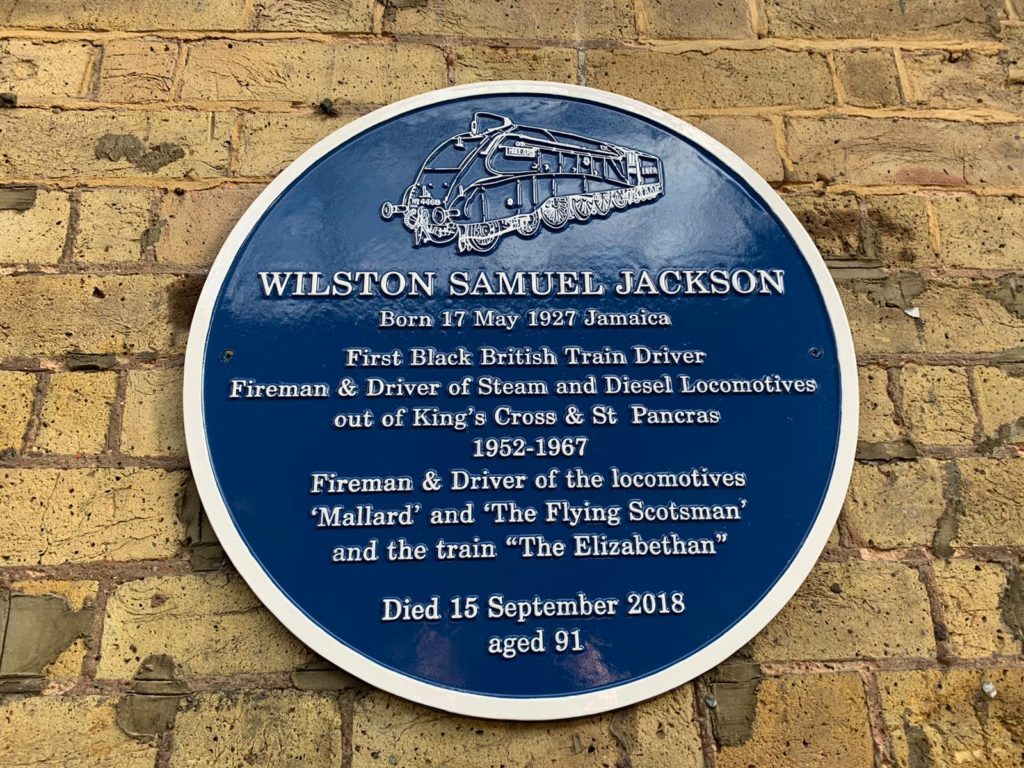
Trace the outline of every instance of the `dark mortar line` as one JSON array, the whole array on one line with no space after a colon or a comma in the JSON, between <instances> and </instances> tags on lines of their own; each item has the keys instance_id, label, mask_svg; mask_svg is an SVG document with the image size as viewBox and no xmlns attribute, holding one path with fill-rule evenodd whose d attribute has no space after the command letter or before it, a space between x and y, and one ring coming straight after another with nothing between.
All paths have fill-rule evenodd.
<instances>
[{"instance_id":1,"label":"dark mortar line","mask_svg":"<svg viewBox=\"0 0 1024 768\"><path fill-rule=\"evenodd\" d=\"M125 583L155 576L185 576L193 573L186 555L175 559L157 560L144 560L129 562L94 561L79 563L68 563L53 565L20 565L0 567L0 584L21 581L38 581L53 580L76 581L108 581L115 587Z\"/></svg>"},{"instance_id":2,"label":"dark mortar line","mask_svg":"<svg viewBox=\"0 0 1024 768\"><path fill-rule=\"evenodd\" d=\"M951 460L961 458L984 458L990 455L978 447L971 445L952 446L929 444L924 444L914 443L919 453L919 458L931 458L943 460Z\"/></svg>"},{"instance_id":3,"label":"dark mortar line","mask_svg":"<svg viewBox=\"0 0 1024 768\"><path fill-rule=\"evenodd\" d=\"M885 721L883 703L875 672L870 669L862 669L860 676L862 681L867 709L868 721L874 747L874 762L875 768L891 768L894 764L892 740Z\"/></svg>"},{"instance_id":4,"label":"dark mortar line","mask_svg":"<svg viewBox=\"0 0 1024 768\"><path fill-rule=\"evenodd\" d=\"M940 664L947 664L955 657L951 649L948 627L942 606L940 592L932 563L921 563L916 566L920 581L925 588L928 598L937 658Z\"/></svg>"},{"instance_id":5,"label":"dark mortar line","mask_svg":"<svg viewBox=\"0 0 1024 768\"><path fill-rule=\"evenodd\" d=\"M249 689L268 690L300 690L294 687L290 672L254 673L241 673L224 676L200 676L182 675L181 680L188 688L191 693L206 693L226 691L236 692Z\"/></svg>"},{"instance_id":6,"label":"dark mortar line","mask_svg":"<svg viewBox=\"0 0 1024 768\"><path fill-rule=\"evenodd\" d=\"M608 730L618 749L619 755L614 768L633 768L632 753L637 741L637 711L635 707L613 711L608 724Z\"/></svg>"},{"instance_id":7,"label":"dark mortar line","mask_svg":"<svg viewBox=\"0 0 1024 768\"><path fill-rule=\"evenodd\" d=\"M1017 563L1008 568L1006 584L999 600L1000 615L1004 625L1008 627L1015 638L1019 650L1024 644L1024 577Z\"/></svg>"},{"instance_id":8,"label":"dark mortar line","mask_svg":"<svg viewBox=\"0 0 1024 768\"><path fill-rule=\"evenodd\" d=\"M975 423L973 433L974 441L976 445L981 446L987 438L982 421L980 401L976 379L976 366L968 366L966 370L967 384L971 403L975 418Z\"/></svg>"},{"instance_id":9,"label":"dark mortar line","mask_svg":"<svg viewBox=\"0 0 1024 768\"><path fill-rule=\"evenodd\" d=\"M47 271L32 264L21 265L27 268L19 271L16 267L3 277L13 278L34 277L39 276L56 278L69 275L82 276L105 276L128 277L153 275L190 276L208 274L210 266L192 266L140 261L127 265L123 262L104 264L85 264L68 261L59 261L57 271Z\"/></svg>"},{"instance_id":10,"label":"dark mortar line","mask_svg":"<svg viewBox=\"0 0 1024 768\"><path fill-rule=\"evenodd\" d=\"M91 73L91 79L90 86L88 90L88 98L99 101L102 72L105 62L106 44L92 42L93 45L96 50L96 54L93 60L93 69Z\"/></svg>"},{"instance_id":11,"label":"dark mortar line","mask_svg":"<svg viewBox=\"0 0 1024 768\"><path fill-rule=\"evenodd\" d=\"M148 216L145 229L140 234L140 258L139 265L156 265L156 242L160 239L161 231L166 224L166 219L161 222L160 213L167 193L155 194L155 190L151 195ZM152 238L151 234L155 229L155 236L147 247L147 238Z\"/></svg>"},{"instance_id":12,"label":"dark mortar line","mask_svg":"<svg viewBox=\"0 0 1024 768\"><path fill-rule=\"evenodd\" d=\"M81 204L81 192L77 189L71 191L69 195L70 204L67 229L61 255L57 262L58 267L66 268L74 263L74 249L77 241L80 222Z\"/></svg>"},{"instance_id":13,"label":"dark mortar line","mask_svg":"<svg viewBox=\"0 0 1024 768\"><path fill-rule=\"evenodd\" d=\"M0 370L34 373L51 373L84 370L75 366L88 357L104 358L109 354L117 359L115 363L100 370L121 371L183 367L185 357L179 354L161 355L154 353L144 353L136 355L115 355L111 353L99 353L92 355L85 353L72 353L65 356L24 356L0 357Z\"/></svg>"},{"instance_id":14,"label":"dark mortar line","mask_svg":"<svg viewBox=\"0 0 1024 768\"><path fill-rule=\"evenodd\" d=\"M711 723L711 715L705 699L710 695L711 690L703 675L693 681L693 701L694 717L696 721L701 744L703 759L703 768L717 768L717 748Z\"/></svg>"},{"instance_id":15,"label":"dark mortar line","mask_svg":"<svg viewBox=\"0 0 1024 768\"><path fill-rule=\"evenodd\" d=\"M987 545L960 547L954 548L953 559L995 563L1012 566L1020 564L1024 558L1024 544L1020 545L1003 545L997 546Z\"/></svg>"},{"instance_id":16,"label":"dark mortar line","mask_svg":"<svg viewBox=\"0 0 1024 768\"><path fill-rule=\"evenodd\" d=\"M55 30L40 27L0 26L0 34L15 39L25 39L26 33L34 41L52 43L68 39L100 45L113 39L141 40L152 37L167 41L190 43L226 41L244 43L309 42L327 45L337 42L361 41L371 44L385 45L399 41L445 39L440 35L425 33L397 33L390 29L374 30L273 30L209 28L179 29L128 30L129 37L122 36L121 32L99 28ZM618 46L631 50L648 50L637 43L671 43L696 44L700 46L686 51L699 53L708 48L752 52L776 51L825 53L834 50L875 50L884 52L895 47L907 48L912 51L978 52L993 57L1005 44L998 39L973 38L966 40L935 38L908 40L904 37L817 39L777 36L691 39L633 35L629 36L596 38L585 41ZM475 45L500 48L511 42L525 41L533 48L551 47L560 42L561 38L458 37ZM52 38L38 38L39 32L51 34ZM848 45L836 49L837 40ZM388 24L394 24L394 17L389 17ZM111 32L121 36L112 39Z\"/></svg>"},{"instance_id":17,"label":"dark mortar line","mask_svg":"<svg viewBox=\"0 0 1024 768\"><path fill-rule=\"evenodd\" d=\"M924 545L909 544L905 546L887 548L876 546L843 546L826 548L820 558L823 562L844 563L869 562L895 562L911 566L943 559L950 559L977 562L990 562L1004 564L1014 564L1020 562L1024 555L1024 545L1002 545L996 546L982 545L955 547L949 557L941 557Z\"/></svg>"},{"instance_id":18,"label":"dark mortar line","mask_svg":"<svg viewBox=\"0 0 1024 768\"><path fill-rule=\"evenodd\" d=\"M886 368L899 368L908 364L951 366L967 367L977 365L985 365L994 366L1016 362L1019 354L1019 362L1024 362L1024 349L1010 349L999 352L972 353L966 352L955 353L933 352L873 353L858 353L857 357L859 366L871 365Z\"/></svg>"},{"instance_id":19,"label":"dark mortar line","mask_svg":"<svg viewBox=\"0 0 1024 768\"><path fill-rule=\"evenodd\" d=\"M133 680L117 680L111 679L95 680L83 677L78 678L70 689L63 693L63 697L88 696L98 696L110 697L121 696L129 692Z\"/></svg>"},{"instance_id":20,"label":"dark mortar line","mask_svg":"<svg viewBox=\"0 0 1024 768\"><path fill-rule=\"evenodd\" d=\"M899 428L902 435L906 436L908 430L904 414L904 393L900 376L900 368L885 368L887 380L886 392L893 404L895 421Z\"/></svg>"},{"instance_id":21,"label":"dark mortar line","mask_svg":"<svg viewBox=\"0 0 1024 768\"><path fill-rule=\"evenodd\" d=\"M888 274L889 267L885 265L884 260L877 252L877 239L874 235L874 229L869 214L867 201L860 194L854 193L854 199L858 213L857 224L857 233L860 243L860 249L863 253L864 259L877 262L882 270Z\"/></svg>"},{"instance_id":22,"label":"dark mortar line","mask_svg":"<svg viewBox=\"0 0 1024 768\"><path fill-rule=\"evenodd\" d=\"M837 660L793 661L775 660L758 662L765 677L780 677L794 675L823 675L854 672L859 673L864 670L877 672L938 671L945 673L952 669L980 670L1010 668L1024 668L1024 655L1018 654L977 658L951 656L947 662L940 662L936 657L899 657Z\"/></svg>"},{"instance_id":23,"label":"dark mortar line","mask_svg":"<svg viewBox=\"0 0 1024 768\"><path fill-rule=\"evenodd\" d=\"M846 549L858 548L862 546L855 536L847 518L846 505L844 504L840 511L836 525L840 547Z\"/></svg>"},{"instance_id":24,"label":"dark mortar line","mask_svg":"<svg viewBox=\"0 0 1024 768\"><path fill-rule=\"evenodd\" d=\"M99 578L97 593L94 599L94 620L91 636L87 644L88 650L82 665L81 674L82 678L95 680L102 653L102 643L105 626L106 610L109 599L115 590L117 586L109 577Z\"/></svg>"},{"instance_id":25,"label":"dark mortar line","mask_svg":"<svg viewBox=\"0 0 1024 768\"><path fill-rule=\"evenodd\" d=\"M96 456L82 456L70 454L42 454L28 453L22 456L8 456L0 457L0 469L161 469L169 471L189 470L190 466L187 457L143 457L129 456L119 453L107 453Z\"/></svg>"},{"instance_id":26,"label":"dark mortar line","mask_svg":"<svg viewBox=\"0 0 1024 768\"><path fill-rule=\"evenodd\" d=\"M4 623L3 632L0 636L0 663L2 663L6 649L7 638L9 633L11 617L14 611L11 605L10 592L8 592L7 612L4 618ZM4 586L9 589L9 585Z\"/></svg>"},{"instance_id":27,"label":"dark mortar line","mask_svg":"<svg viewBox=\"0 0 1024 768\"><path fill-rule=\"evenodd\" d=\"M937 521L932 541L932 550L937 557L948 558L955 552L952 543L958 535L960 519L964 511L962 495L962 479L956 461L950 461L944 467L944 475L942 487L942 493L945 505L942 513Z\"/></svg>"},{"instance_id":28,"label":"dark mortar line","mask_svg":"<svg viewBox=\"0 0 1024 768\"><path fill-rule=\"evenodd\" d=\"M157 740L157 748L154 768L170 768L173 748L173 725L172 728L160 734Z\"/></svg>"},{"instance_id":29,"label":"dark mortar line","mask_svg":"<svg viewBox=\"0 0 1024 768\"><path fill-rule=\"evenodd\" d=\"M117 374L117 378L114 401L111 408L105 444L107 452L113 455L121 453L121 439L126 402L128 372L120 369Z\"/></svg>"},{"instance_id":30,"label":"dark mortar line","mask_svg":"<svg viewBox=\"0 0 1024 768\"><path fill-rule=\"evenodd\" d=\"M342 722L341 727L341 738L342 746L340 768L351 768L353 760L355 705L354 693L338 693L337 702Z\"/></svg>"},{"instance_id":31,"label":"dark mortar line","mask_svg":"<svg viewBox=\"0 0 1024 768\"><path fill-rule=\"evenodd\" d=\"M455 44L450 40L446 39L439 47L445 61L446 73L446 85L452 86L457 84L456 75L456 68L457 54Z\"/></svg>"},{"instance_id":32,"label":"dark mortar line","mask_svg":"<svg viewBox=\"0 0 1024 768\"><path fill-rule=\"evenodd\" d=\"M30 451L42 428L42 414L51 384L51 372L40 372L37 376L37 385L28 423L23 436L21 451L23 455ZM13 460L18 457L9 457ZM1 457L0 462L5 461Z\"/></svg>"}]
</instances>

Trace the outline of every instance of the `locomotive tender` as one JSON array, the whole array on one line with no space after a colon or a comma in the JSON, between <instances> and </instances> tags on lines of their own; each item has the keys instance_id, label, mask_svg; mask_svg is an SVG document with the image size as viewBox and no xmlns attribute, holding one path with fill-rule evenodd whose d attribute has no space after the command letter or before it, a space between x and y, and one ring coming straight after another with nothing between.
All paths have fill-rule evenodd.
<instances>
[{"instance_id":1,"label":"locomotive tender","mask_svg":"<svg viewBox=\"0 0 1024 768\"><path fill-rule=\"evenodd\" d=\"M386 221L400 215L405 227L414 234L415 245L456 243L460 253L491 251L502 237L513 232L523 237L535 236L542 224L551 230L560 230L573 220L581 222L660 198L664 190L662 160L652 154L565 132L516 124L506 116L478 111L474 116L467 131L446 139L429 153L412 184L405 191L401 203L383 202L380 216Z\"/></svg>"}]
</instances>

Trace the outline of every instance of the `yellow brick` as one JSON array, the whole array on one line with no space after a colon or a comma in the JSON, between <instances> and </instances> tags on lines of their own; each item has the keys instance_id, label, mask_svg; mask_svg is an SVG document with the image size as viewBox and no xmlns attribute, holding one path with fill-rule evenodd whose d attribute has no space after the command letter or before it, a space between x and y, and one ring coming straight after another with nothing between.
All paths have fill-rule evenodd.
<instances>
[{"instance_id":1,"label":"yellow brick","mask_svg":"<svg viewBox=\"0 0 1024 768\"><path fill-rule=\"evenodd\" d=\"M255 15L252 28L263 31L275 31L360 32L369 33L373 31L374 0L346 0L342 3L335 0L256 0L254 7Z\"/></svg>"},{"instance_id":2,"label":"yellow brick","mask_svg":"<svg viewBox=\"0 0 1024 768\"><path fill-rule=\"evenodd\" d=\"M18 204L19 209L31 199L31 206L24 210L0 206L0 238L5 246L0 252L0 263L13 264L55 264L62 256L70 212L70 202L67 193L26 189L8 193L10 197L16 197L27 202Z\"/></svg>"},{"instance_id":3,"label":"yellow brick","mask_svg":"<svg viewBox=\"0 0 1024 768\"><path fill-rule=\"evenodd\" d=\"M910 102L916 105L938 109L968 109L991 108L1018 112L1024 103L1020 88L1006 85L1006 66L998 53L931 51L906 51L901 53L910 84Z\"/></svg>"},{"instance_id":4,"label":"yellow brick","mask_svg":"<svg viewBox=\"0 0 1024 768\"><path fill-rule=\"evenodd\" d=\"M863 687L858 674L791 675L764 679L759 685L751 739L741 745L720 747L717 759L718 768L818 768L841 765L845 768L870 768L874 765L873 748Z\"/></svg>"},{"instance_id":5,"label":"yellow brick","mask_svg":"<svg viewBox=\"0 0 1024 768\"><path fill-rule=\"evenodd\" d=\"M280 172L310 146L350 121L351 116L329 117L315 113L300 114L253 114L243 116L238 163L239 175L251 177L271 176Z\"/></svg>"},{"instance_id":6,"label":"yellow brick","mask_svg":"<svg viewBox=\"0 0 1024 768\"><path fill-rule=\"evenodd\" d=\"M23 275L0 278L0 302L10 317L18 319L0 338L0 355L51 355L72 352L103 353L131 353L182 350L186 340L197 289L196 280L162 275L112 276L57 275Z\"/></svg>"},{"instance_id":7,"label":"yellow brick","mask_svg":"<svg viewBox=\"0 0 1024 768\"><path fill-rule=\"evenodd\" d=\"M99 454L105 449L111 410L116 397L117 374L112 372L94 372L84 373L71 372L52 374L40 421L40 430L35 442L34 448L45 453L76 454Z\"/></svg>"},{"instance_id":8,"label":"yellow brick","mask_svg":"<svg viewBox=\"0 0 1024 768\"><path fill-rule=\"evenodd\" d=\"M26 40L0 40L0 91L16 93L21 103L33 101L50 102L59 97L73 97L86 95L89 89L96 52L92 44L86 42L48 43Z\"/></svg>"},{"instance_id":9,"label":"yellow brick","mask_svg":"<svg viewBox=\"0 0 1024 768\"><path fill-rule=\"evenodd\" d=\"M903 436L902 431L896 422L895 407L888 393L888 376L885 369L870 367L860 367L858 371L860 398L860 416L859 439L868 442L883 442L897 440Z\"/></svg>"},{"instance_id":10,"label":"yellow brick","mask_svg":"<svg viewBox=\"0 0 1024 768\"><path fill-rule=\"evenodd\" d=\"M15 0L0 0L0 17L5 18L7 26L37 28L120 30L161 30L174 29L197 30L222 30L243 29L245 0L186 0L172 4L161 0L104 0L103 4L87 0L36 0L26 3Z\"/></svg>"},{"instance_id":11,"label":"yellow brick","mask_svg":"<svg viewBox=\"0 0 1024 768\"><path fill-rule=\"evenodd\" d=\"M964 509L958 520L957 532L953 542L954 546L1024 546L1024 458L1009 459L964 459L957 462L962 484L960 497Z\"/></svg>"},{"instance_id":12,"label":"yellow brick","mask_svg":"<svg viewBox=\"0 0 1024 768\"><path fill-rule=\"evenodd\" d=\"M972 371L983 430L988 437L1008 439L1012 442L1016 442L1024 422L1024 380L1017 371L1011 373L999 368L991 367L978 367Z\"/></svg>"},{"instance_id":13,"label":"yellow brick","mask_svg":"<svg viewBox=\"0 0 1024 768\"><path fill-rule=\"evenodd\" d=\"M310 660L313 655L266 610L239 577L217 573L207 576L153 577L121 584L107 603L100 662L97 673L100 678L130 679L148 655L169 654L191 675L227 675L243 673L286 672Z\"/></svg>"},{"instance_id":14,"label":"yellow brick","mask_svg":"<svg viewBox=\"0 0 1024 768\"><path fill-rule=\"evenodd\" d=\"M915 462L897 462L881 464L855 464L846 504L846 520L853 537L867 545L884 549L931 545L938 521L947 507L944 494L945 465L933 459L922 459Z\"/></svg>"},{"instance_id":15,"label":"yellow brick","mask_svg":"<svg viewBox=\"0 0 1024 768\"><path fill-rule=\"evenodd\" d=\"M385 104L447 85L447 67L443 52L437 47L403 44L399 45L339 45L336 50L329 96L336 102Z\"/></svg>"},{"instance_id":16,"label":"yellow brick","mask_svg":"<svg viewBox=\"0 0 1024 768\"><path fill-rule=\"evenodd\" d=\"M1024 669L970 669L883 672L878 675L886 725L892 741L897 766L964 766L968 768L1019 768L1021 755L1020 740L1020 714L1024 709ZM990 700L981 690L985 681L995 685L996 697Z\"/></svg>"},{"instance_id":17,"label":"yellow brick","mask_svg":"<svg viewBox=\"0 0 1024 768\"><path fill-rule=\"evenodd\" d=\"M903 411L912 440L924 444L954 445L972 443L975 424L977 420L971 400L967 372L963 368L909 365L901 370L899 378L903 393Z\"/></svg>"},{"instance_id":18,"label":"yellow brick","mask_svg":"<svg viewBox=\"0 0 1024 768\"><path fill-rule=\"evenodd\" d=\"M754 640L755 657L759 660L810 660L909 657L932 657L935 651L928 597L916 571L906 566L884 562L840 563L819 562L808 579L778 615Z\"/></svg>"},{"instance_id":19,"label":"yellow brick","mask_svg":"<svg viewBox=\"0 0 1024 768\"><path fill-rule=\"evenodd\" d=\"M891 51L867 50L854 50L835 53L836 69L845 93L847 104L862 107L895 107L901 105L900 91L894 57Z\"/></svg>"},{"instance_id":20,"label":"yellow brick","mask_svg":"<svg viewBox=\"0 0 1024 768\"><path fill-rule=\"evenodd\" d=\"M587 84L639 99L665 109L706 109L712 107L767 106L821 107L833 103L834 97L831 75L823 55L777 50L717 50L709 53L701 52L664 53L638 49L624 49L613 51L597 50L587 53Z\"/></svg>"},{"instance_id":21,"label":"yellow brick","mask_svg":"<svg viewBox=\"0 0 1024 768\"><path fill-rule=\"evenodd\" d=\"M930 228L925 198L919 196L907 195L873 195L865 198L866 218L868 227L864 254L869 258L878 260L887 266L906 268L911 266L934 263L935 255L931 241Z\"/></svg>"},{"instance_id":22,"label":"yellow brick","mask_svg":"<svg viewBox=\"0 0 1024 768\"><path fill-rule=\"evenodd\" d=\"M920 351L923 346L914 320L898 307L883 306L869 298L869 293L854 286L838 285L839 290L850 325L857 354L873 353L886 354Z\"/></svg>"},{"instance_id":23,"label":"yellow brick","mask_svg":"<svg viewBox=\"0 0 1024 768\"><path fill-rule=\"evenodd\" d=\"M514 3L501 0L427 0L423 3L392 4L385 13L384 30L389 33L420 35L425 34L503 39L507 38L584 40L634 38L633 10L628 0L562 0L556 5L540 0L518 0Z\"/></svg>"},{"instance_id":24,"label":"yellow brick","mask_svg":"<svg viewBox=\"0 0 1024 768\"><path fill-rule=\"evenodd\" d=\"M83 192L81 196L78 232L73 249L74 258L85 263L98 264L139 261L142 251L142 241L150 222L153 193L145 189L130 189L102 188Z\"/></svg>"},{"instance_id":25,"label":"yellow brick","mask_svg":"<svg viewBox=\"0 0 1024 768\"><path fill-rule=\"evenodd\" d=\"M611 716L606 714L578 720L541 723L520 723L495 720L478 720L450 715L396 698L381 692L373 692L358 700L353 714L352 753L352 768L376 768L380 766L409 766L442 765L446 768L479 768L483 766L540 765L603 768L616 762L619 754L617 743L609 730Z\"/></svg>"},{"instance_id":26,"label":"yellow brick","mask_svg":"<svg viewBox=\"0 0 1024 768\"><path fill-rule=\"evenodd\" d=\"M682 3L672 0L637 0L637 11L641 27L641 35L656 38L681 39L702 39L721 38L732 39L754 37L749 18L748 5L745 0L692 0Z\"/></svg>"},{"instance_id":27,"label":"yellow brick","mask_svg":"<svg viewBox=\"0 0 1024 768\"><path fill-rule=\"evenodd\" d=\"M912 4L902 5L896 0L852 0L839 6L814 0L765 0L771 35L782 37L806 37L930 39L992 38L998 29L995 5L981 0L948 0L942 3L920 5Z\"/></svg>"},{"instance_id":28,"label":"yellow brick","mask_svg":"<svg viewBox=\"0 0 1024 768\"><path fill-rule=\"evenodd\" d=\"M0 717L6 736L0 740L0 764L8 766L59 766L66 768L152 768L156 759L157 747L155 743L142 743L127 736L117 725L115 711L116 699L101 696L68 697L38 696L18 699L10 697L0 705Z\"/></svg>"},{"instance_id":29,"label":"yellow brick","mask_svg":"<svg viewBox=\"0 0 1024 768\"><path fill-rule=\"evenodd\" d=\"M750 165L763 177L770 181L781 181L784 177L782 162L778 152L774 129L770 122L763 118L732 116L695 117L689 118L683 117L698 128L724 144Z\"/></svg>"},{"instance_id":30,"label":"yellow brick","mask_svg":"<svg viewBox=\"0 0 1024 768\"><path fill-rule=\"evenodd\" d=\"M969 658L982 658L994 655L1015 655L1021 652L1021 643L1002 620L1001 598L1007 587L1007 572L1001 565L964 560L936 561L934 570L951 651L955 656Z\"/></svg>"},{"instance_id":31,"label":"yellow brick","mask_svg":"<svg viewBox=\"0 0 1024 768\"><path fill-rule=\"evenodd\" d=\"M693 692L691 686L684 686L633 707L630 713L635 720L635 737L630 753L632 768L701 768L704 764L700 734L694 717Z\"/></svg>"},{"instance_id":32,"label":"yellow brick","mask_svg":"<svg viewBox=\"0 0 1024 768\"><path fill-rule=\"evenodd\" d=\"M945 266L954 268L1019 269L1024 257L1024 199L1016 198L963 196L936 199L934 203L940 231L941 248L938 262Z\"/></svg>"},{"instance_id":33,"label":"yellow brick","mask_svg":"<svg viewBox=\"0 0 1024 768\"><path fill-rule=\"evenodd\" d=\"M185 480L184 473L145 469L98 469L0 469L0 491L5 499L5 544L0 560L5 565L47 565L107 560L126 561L169 557L177 553L184 529L175 517Z\"/></svg>"},{"instance_id":34,"label":"yellow brick","mask_svg":"<svg viewBox=\"0 0 1024 768\"><path fill-rule=\"evenodd\" d=\"M975 289L968 284L956 286L933 286L914 300L920 309L924 352L995 352L1024 347L1024 318L1010 314L1004 306L983 293L986 286L980 285Z\"/></svg>"},{"instance_id":35,"label":"yellow brick","mask_svg":"<svg viewBox=\"0 0 1024 768\"><path fill-rule=\"evenodd\" d=\"M10 371L0 371L0 451L20 451L31 414L37 383L36 378L33 374Z\"/></svg>"},{"instance_id":36,"label":"yellow brick","mask_svg":"<svg viewBox=\"0 0 1024 768\"><path fill-rule=\"evenodd\" d=\"M179 54L177 42L155 39L116 39L107 41L104 45L104 52L99 89L99 98L104 101L127 102L144 102L164 100L171 97L175 64Z\"/></svg>"},{"instance_id":37,"label":"yellow brick","mask_svg":"<svg viewBox=\"0 0 1024 768\"><path fill-rule=\"evenodd\" d=\"M160 226L159 237L155 244L156 260L161 263L192 266L209 267L235 224L262 189L260 185L234 186L165 195L159 211Z\"/></svg>"},{"instance_id":38,"label":"yellow brick","mask_svg":"<svg viewBox=\"0 0 1024 768\"><path fill-rule=\"evenodd\" d=\"M232 120L222 115L188 111L159 111L66 110L57 112L32 109L19 109L7 112L0 124L0 146L5 147L0 159L0 180L10 178L50 178L83 175L118 177L147 175L212 177L226 173Z\"/></svg>"},{"instance_id":39,"label":"yellow brick","mask_svg":"<svg viewBox=\"0 0 1024 768\"><path fill-rule=\"evenodd\" d=\"M1013 186L1018 183L1024 163L1016 160L1024 151L1024 130L1020 124L983 124L934 120L890 118L882 119L860 117L808 118L787 118L787 139L794 166L793 180L864 184L913 184L946 185L980 184Z\"/></svg>"},{"instance_id":40,"label":"yellow brick","mask_svg":"<svg viewBox=\"0 0 1024 768\"><path fill-rule=\"evenodd\" d=\"M213 41L191 44L183 78L182 97L231 101L274 100L315 103L328 96L338 103L385 103L443 86L447 80L445 60L439 49L423 45L363 44L277 41L261 42L232 42Z\"/></svg>"},{"instance_id":41,"label":"yellow brick","mask_svg":"<svg viewBox=\"0 0 1024 768\"><path fill-rule=\"evenodd\" d=\"M819 195L791 195L784 198L787 204L803 225L825 259L852 259L863 258L865 254L864 237L865 224L857 199L850 195L823 196Z\"/></svg>"},{"instance_id":42,"label":"yellow brick","mask_svg":"<svg viewBox=\"0 0 1024 768\"><path fill-rule=\"evenodd\" d=\"M176 718L172 736L170 768L192 768L198 765L231 765L261 767L298 765L315 767L340 766L342 759L342 721L336 696L285 690L235 692L233 693L207 693L194 696Z\"/></svg>"},{"instance_id":43,"label":"yellow brick","mask_svg":"<svg viewBox=\"0 0 1024 768\"><path fill-rule=\"evenodd\" d=\"M121 440L121 450L129 455L148 456L182 456L186 455L182 410L183 372L181 368L155 368L129 371L127 380Z\"/></svg>"},{"instance_id":44,"label":"yellow brick","mask_svg":"<svg viewBox=\"0 0 1024 768\"><path fill-rule=\"evenodd\" d=\"M456 49L453 71L455 83L467 83L492 80L513 79L542 80L576 83L578 78L577 52L571 49L558 48L521 49L500 47L469 46Z\"/></svg>"},{"instance_id":45,"label":"yellow brick","mask_svg":"<svg viewBox=\"0 0 1024 768\"><path fill-rule=\"evenodd\" d=\"M302 43L286 41L252 42L228 41L210 41L189 44L181 91L182 98L234 101L275 100L302 102L318 101L328 95L328 85L334 62L333 48L325 43Z\"/></svg>"}]
</instances>

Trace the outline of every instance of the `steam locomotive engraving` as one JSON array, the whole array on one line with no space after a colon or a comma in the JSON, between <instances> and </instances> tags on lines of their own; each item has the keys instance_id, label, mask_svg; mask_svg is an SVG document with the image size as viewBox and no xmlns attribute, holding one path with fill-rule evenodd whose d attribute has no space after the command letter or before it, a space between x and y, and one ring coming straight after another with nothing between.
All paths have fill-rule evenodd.
<instances>
[{"instance_id":1,"label":"steam locomotive engraving","mask_svg":"<svg viewBox=\"0 0 1024 768\"><path fill-rule=\"evenodd\" d=\"M450 137L431 150L400 203L383 202L380 216L386 221L400 215L405 228L413 233L415 245L456 243L459 252L488 253L503 236L513 233L530 238L543 226L556 232L572 221L582 222L657 199L664 191L662 159L652 154L565 132L515 124L509 117L480 111L474 115L467 132Z\"/></svg>"}]
</instances>

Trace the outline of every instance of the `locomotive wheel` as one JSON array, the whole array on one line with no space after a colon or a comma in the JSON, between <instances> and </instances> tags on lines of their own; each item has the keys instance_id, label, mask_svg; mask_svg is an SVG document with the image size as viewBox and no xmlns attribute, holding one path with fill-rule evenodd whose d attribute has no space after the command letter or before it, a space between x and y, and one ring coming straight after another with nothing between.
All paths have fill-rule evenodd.
<instances>
[{"instance_id":1,"label":"locomotive wheel","mask_svg":"<svg viewBox=\"0 0 1024 768\"><path fill-rule=\"evenodd\" d=\"M575 217L581 221L586 221L590 219L593 212L590 200L583 197L574 197L572 200L572 207Z\"/></svg>"},{"instance_id":2,"label":"locomotive wheel","mask_svg":"<svg viewBox=\"0 0 1024 768\"><path fill-rule=\"evenodd\" d=\"M539 213L535 212L525 216L517 221L517 232L524 237L530 237L535 234L539 230L541 222L541 217Z\"/></svg>"},{"instance_id":3,"label":"locomotive wheel","mask_svg":"<svg viewBox=\"0 0 1024 768\"><path fill-rule=\"evenodd\" d=\"M467 250L473 251L482 254L491 251L497 244L499 237L498 235L489 235L491 236L468 237L466 239Z\"/></svg>"},{"instance_id":4,"label":"locomotive wheel","mask_svg":"<svg viewBox=\"0 0 1024 768\"><path fill-rule=\"evenodd\" d=\"M622 190L615 190L612 194L612 203L616 209L622 210L627 207L628 203L627 194Z\"/></svg>"},{"instance_id":5,"label":"locomotive wheel","mask_svg":"<svg viewBox=\"0 0 1024 768\"><path fill-rule=\"evenodd\" d=\"M607 193L600 193L594 197L594 204L596 208L597 212L600 216L606 216L610 211L612 205Z\"/></svg>"},{"instance_id":6,"label":"locomotive wheel","mask_svg":"<svg viewBox=\"0 0 1024 768\"><path fill-rule=\"evenodd\" d=\"M540 207L540 214L543 221L548 227L554 230L560 229L568 223L570 216L568 206L564 200L549 199Z\"/></svg>"}]
</instances>

